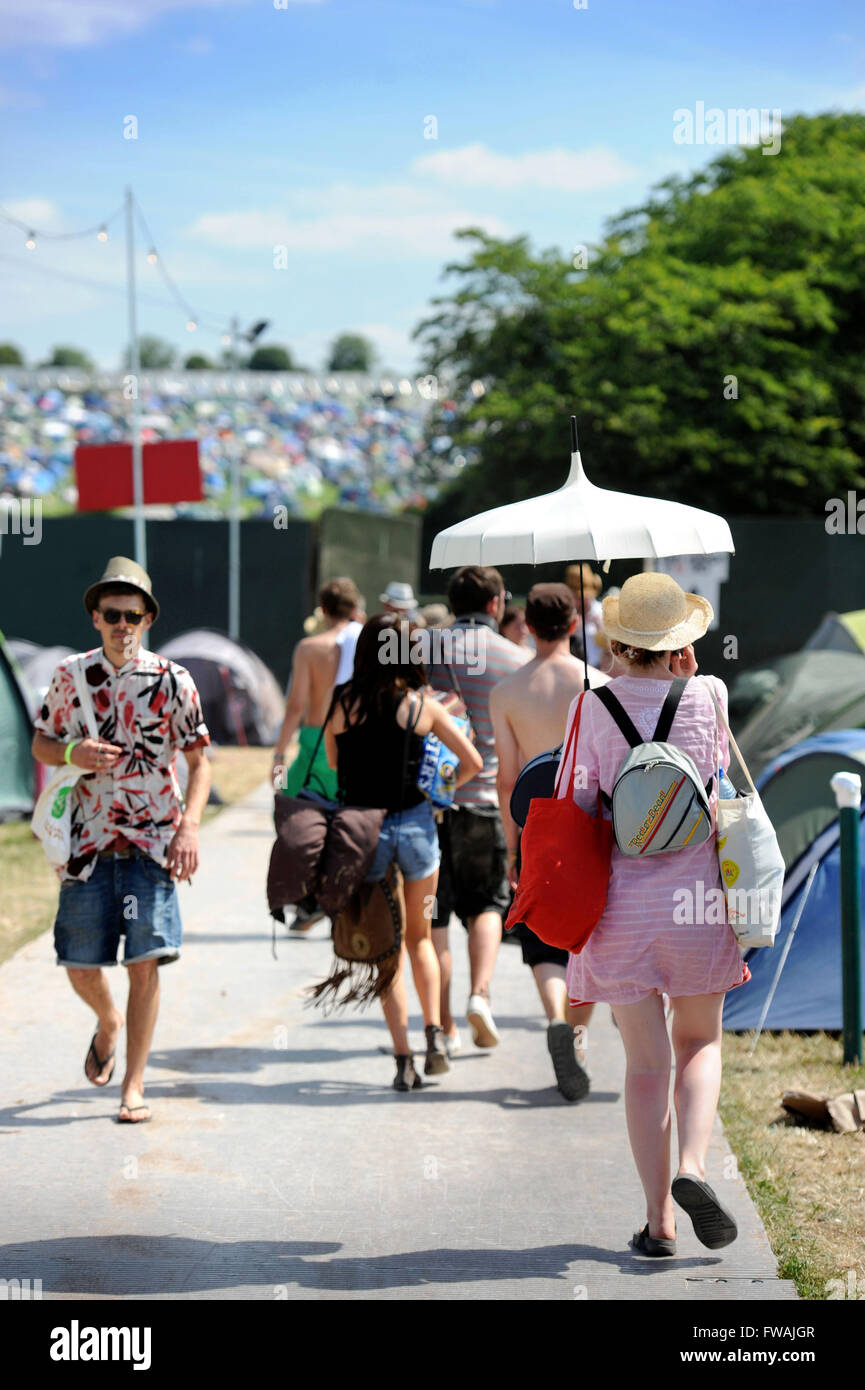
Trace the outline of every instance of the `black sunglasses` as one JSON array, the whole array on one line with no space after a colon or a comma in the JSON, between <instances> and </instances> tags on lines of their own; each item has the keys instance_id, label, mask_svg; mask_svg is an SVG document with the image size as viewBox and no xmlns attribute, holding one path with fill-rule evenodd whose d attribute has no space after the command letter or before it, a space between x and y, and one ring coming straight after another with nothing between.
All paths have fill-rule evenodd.
<instances>
[{"instance_id":1,"label":"black sunglasses","mask_svg":"<svg viewBox=\"0 0 865 1390\"><path fill-rule=\"evenodd\" d=\"M123 618L128 623L134 626L138 625L146 615L145 612L137 610L128 610L124 611L111 607L98 610L107 623L111 625L117 624Z\"/></svg>"}]
</instances>

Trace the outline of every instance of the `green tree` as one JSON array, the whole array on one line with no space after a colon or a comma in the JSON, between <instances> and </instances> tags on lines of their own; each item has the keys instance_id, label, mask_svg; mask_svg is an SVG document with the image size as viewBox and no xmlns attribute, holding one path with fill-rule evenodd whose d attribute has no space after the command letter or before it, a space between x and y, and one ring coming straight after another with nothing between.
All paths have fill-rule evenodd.
<instances>
[{"instance_id":1,"label":"green tree","mask_svg":"<svg viewBox=\"0 0 865 1390\"><path fill-rule=\"evenodd\" d=\"M567 473L569 414L579 417L581 449L590 477L605 487L677 499L727 514L823 514L826 498L865 484L865 291L860 270L865 254L865 116L793 117L784 130L780 154L767 157L759 146L726 152L689 179L670 178L654 190L647 203L614 219L583 269L554 250L534 255L525 238L502 242L472 228L459 234L470 246L469 260L446 268L457 284L418 328L431 373L453 373L461 400L457 421L430 429L451 435L471 462L448 487L437 508L446 520L560 485ZM478 378L487 389L475 399L469 388ZM425 460L434 477L436 459L428 452Z\"/></svg>"},{"instance_id":2,"label":"green tree","mask_svg":"<svg viewBox=\"0 0 865 1390\"><path fill-rule=\"evenodd\" d=\"M327 370L333 371L369 373L372 369L375 356L373 345L362 335L350 333L343 333L336 338L331 346Z\"/></svg>"},{"instance_id":3,"label":"green tree","mask_svg":"<svg viewBox=\"0 0 865 1390\"><path fill-rule=\"evenodd\" d=\"M246 366L248 370L269 371L290 371L295 369L291 354L285 347L278 345L265 345L255 349L248 359Z\"/></svg>"},{"instance_id":4,"label":"green tree","mask_svg":"<svg viewBox=\"0 0 865 1390\"><path fill-rule=\"evenodd\" d=\"M204 354L192 354L185 359L184 368L190 370L211 370L213 366L212 362Z\"/></svg>"},{"instance_id":5,"label":"green tree","mask_svg":"<svg viewBox=\"0 0 865 1390\"><path fill-rule=\"evenodd\" d=\"M10 343L0 343L0 365L5 365L24 366L24 359L19 349L14 345Z\"/></svg>"},{"instance_id":6,"label":"green tree","mask_svg":"<svg viewBox=\"0 0 865 1390\"><path fill-rule=\"evenodd\" d=\"M163 370L171 368L175 364L176 350L171 344L155 335L141 335L138 340L139 361L141 369L156 370ZM124 358L125 366L130 367L129 352L127 348Z\"/></svg>"},{"instance_id":7,"label":"green tree","mask_svg":"<svg viewBox=\"0 0 865 1390\"><path fill-rule=\"evenodd\" d=\"M77 368L87 371L94 371L94 363L87 353L80 349L70 346L54 346L51 356L42 366L54 368L66 367L71 368Z\"/></svg>"}]
</instances>

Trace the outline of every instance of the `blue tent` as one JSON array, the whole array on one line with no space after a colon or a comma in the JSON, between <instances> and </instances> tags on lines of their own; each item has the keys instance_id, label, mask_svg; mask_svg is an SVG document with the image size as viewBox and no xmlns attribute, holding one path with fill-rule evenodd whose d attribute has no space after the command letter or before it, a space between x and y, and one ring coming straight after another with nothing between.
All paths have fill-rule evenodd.
<instances>
[{"instance_id":1,"label":"blue tent","mask_svg":"<svg viewBox=\"0 0 865 1390\"><path fill-rule=\"evenodd\" d=\"M757 785L778 835L786 866L782 914L774 948L753 950L746 957L753 979L726 995L723 1020L726 1030L744 1030L757 1027L793 924L800 914L796 931L763 1027L770 1030L841 1030L842 1004L840 910L840 854L838 813L828 779L837 771L854 771L865 777L865 729L835 731L806 740L780 755L766 768ZM860 821L860 850L862 870L862 896L865 903L865 815ZM863 948L863 993L865 989L865 952Z\"/></svg>"}]
</instances>

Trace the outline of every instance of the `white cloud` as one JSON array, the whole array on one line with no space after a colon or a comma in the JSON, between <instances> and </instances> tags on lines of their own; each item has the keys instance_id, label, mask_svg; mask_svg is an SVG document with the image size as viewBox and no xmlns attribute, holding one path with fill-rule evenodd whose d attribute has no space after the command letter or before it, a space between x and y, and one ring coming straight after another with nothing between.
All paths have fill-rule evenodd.
<instances>
[{"instance_id":1,"label":"white cloud","mask_svg":"<svg viewBox=\"0 0 865 1390\"><path fill-rule=\"evenodd\" d=\"M2 203L2 211L9 216L25 223L30 227L47 232L57 232L65 230L62 217L56 205L49 200L38 198L29 198Z\"/></svg>"},{"instance_id":2,"label":"white cloud","mask_svg":"<svg viewBox=\"0 0 865 1390\"><path fill-rule=\"evenodd\" d=\"M214 49L214 45L212 41L206 37L202 36L192 36L183 46L184 51L193 56L205 56L210 54Z\"/></svg>"},{"instance_id":3,"label":"white cloud","mask_svg":"<svg viewBox=\"0 0 865 1390\"><path fill-rule=\"evenodd\" d=\"M598 146L579 152L556 148L511 156L498 154L481 143L452 150L444 150L420 157L412 163L413 172L434 177L459 186L492 188L505 191L533 188L582 193L609 187L632 179L638 171L610 149Z\"/></svg>"},{"instance_id":4,"label":"white cloud","mask_svg":"<svg viewBox=\"0 0 865 1390\"><path fill-rule=\"evenodd\" d=\"M271 256L274 247L285 246L289 252L323 253L352 251L370 258L398 258L437 257L453 251L452 233L466 225L481 226L492 235L505 236L509 230L498 218L443 204L440 198L412 187L397 184L364 189L341 184L325 190L302 190L291 198L304 215L298 217L292 208L203 214L187 229L186 236L223 248L258 248Z\"/></svg>"},{"instance_id":5,"label":"white cloud","mask_svg":"<svg viewBox=\"0 0 865 1390\"><path fill-rule=\"evenodd\" d=\"M227 5L248 4L252 0L23 0L0 0L0 47L10 48L35 45L64 48L83 47L135 34L164 14L194 9L219 8ZM319 4L324 0L287 0L287 4Z\"/></svg>"}]
</instances>

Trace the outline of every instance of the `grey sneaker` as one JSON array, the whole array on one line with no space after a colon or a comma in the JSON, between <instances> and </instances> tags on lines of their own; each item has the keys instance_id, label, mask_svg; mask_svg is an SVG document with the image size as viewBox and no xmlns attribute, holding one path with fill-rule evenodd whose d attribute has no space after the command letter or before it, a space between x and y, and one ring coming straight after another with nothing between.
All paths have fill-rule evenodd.
<instances>
[{"instance_id":1,"label":"grey sneaker","mask_svg":"<svg viewBox=\"0 0 865 1390\"><path fill-rule=\"evenodd\" d=\"M558 1089L565 1099L572 1102L583 1098L589 1093L590 1083L588 1074L578 1059L574 1043L574 1028L564 1020L550 1022L547 1032L547 1044L552 1060Z\"/></svg>"}]
</instances>

